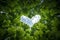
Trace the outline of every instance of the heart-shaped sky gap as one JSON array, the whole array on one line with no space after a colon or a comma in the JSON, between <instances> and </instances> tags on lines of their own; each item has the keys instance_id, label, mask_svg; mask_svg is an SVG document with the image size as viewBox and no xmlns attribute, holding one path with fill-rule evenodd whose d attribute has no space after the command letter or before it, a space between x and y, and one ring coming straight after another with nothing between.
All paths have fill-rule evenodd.
<instances>
[{"instance_id":1,"label":"heart-shaped sky gap","mask_svg":"<svg viewBox=\"0 0 60 40\"><path fill-rule=\"evenodd\" d=\"M28 25L30 28L41 19L41 16L40 15L36 15L31 18L27 17L23 15L22 15L20 19L20 21Z\"/></svg>"}]
</instances>

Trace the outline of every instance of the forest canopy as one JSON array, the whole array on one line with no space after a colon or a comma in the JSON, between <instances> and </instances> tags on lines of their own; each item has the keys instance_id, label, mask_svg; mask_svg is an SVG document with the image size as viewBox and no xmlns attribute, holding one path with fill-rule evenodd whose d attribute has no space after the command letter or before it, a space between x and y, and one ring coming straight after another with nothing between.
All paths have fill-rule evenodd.
<instances>
[{"instance_id":1,"label":"forest canopy","mask_svg":"<svg viewBox=\"0 0 60 40\"><path fill-rule=\"evenodd\" d=\"M60 0L0 0L0 40L59 40L60 38ZM28 25L23 23L23 22L20 21L20 17L23 15L27 16L27 17L31 18L36 15L37 15L37 14L41 16L41 18L39 22L33 25L34 26L30 29L32 30L30 30Z\"/></svg>"}]
</instances>

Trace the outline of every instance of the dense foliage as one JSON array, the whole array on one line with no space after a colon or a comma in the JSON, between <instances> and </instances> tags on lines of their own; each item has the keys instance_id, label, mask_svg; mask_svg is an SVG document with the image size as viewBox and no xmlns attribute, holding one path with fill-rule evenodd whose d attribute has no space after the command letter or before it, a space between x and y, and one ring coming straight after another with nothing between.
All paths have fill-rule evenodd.
<instances>
[{"instance_id":1,"label":"dense foliage","mask_svg":"<svg viewBox=\"0 0 60 40\"><path fill-rule=\"evenodd\" d=\"M60 0L0 0L0 40L60 40ZM30 31L29 26L21 22L20 19L21 15L25 15L29 17L29 18L33 18L31 17L37 14L41 15L41 19L38 23L34 24L34 25Z\"/></svg>"}]
</instances>

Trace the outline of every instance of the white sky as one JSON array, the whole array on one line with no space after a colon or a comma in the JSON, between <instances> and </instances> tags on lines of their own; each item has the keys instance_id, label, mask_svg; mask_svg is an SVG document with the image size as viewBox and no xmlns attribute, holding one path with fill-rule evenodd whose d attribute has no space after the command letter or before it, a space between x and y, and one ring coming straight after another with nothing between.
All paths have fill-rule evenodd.
<instances>
[{"instance_id":1,"label":"white sky","mask_svg":"<svg viewBox=\"0 0 60 40\"><path fill-rule=\"evenodd\" d=\"M26 24L30 27L31 27L41 19L41 16L40 15L36 15L31 18L31 19L23 15L22 14L20 21Z\"/></svg>"}]
</instances>

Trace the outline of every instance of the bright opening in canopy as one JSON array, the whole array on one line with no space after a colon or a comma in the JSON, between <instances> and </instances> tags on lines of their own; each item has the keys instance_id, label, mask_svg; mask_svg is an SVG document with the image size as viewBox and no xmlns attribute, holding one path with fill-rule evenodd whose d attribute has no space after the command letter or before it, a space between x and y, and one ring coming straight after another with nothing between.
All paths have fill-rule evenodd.
<instances>
[{"instance_id":1,"label":"bright opening in canopy","mask_svg":"<svg viewBox=\"0 0 60 40\"><path fill-rule=\"evenodd\" d=\"M42 18L41 17L40 15L36 15L31 18L31 19L23 15L22 14L21 19L20 21L26 24L30 27L32 27L35 23L40 22L38 21Z\"/></svg>"}]
</instances>

